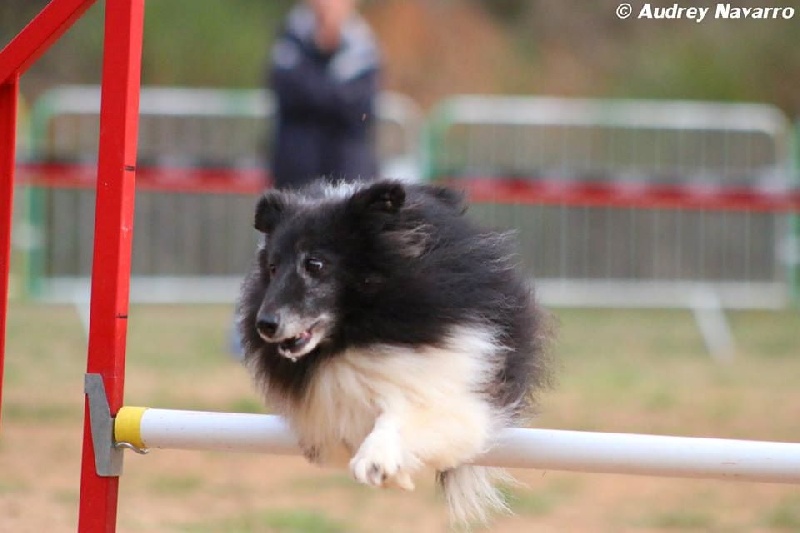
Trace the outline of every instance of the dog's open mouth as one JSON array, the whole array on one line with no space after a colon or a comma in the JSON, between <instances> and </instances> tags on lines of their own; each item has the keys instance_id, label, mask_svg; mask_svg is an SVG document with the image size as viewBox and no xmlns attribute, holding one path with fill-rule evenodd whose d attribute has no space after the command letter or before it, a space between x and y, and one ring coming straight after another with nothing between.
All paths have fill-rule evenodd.
<instances>
[{"instance_id":1,"label":"dog's open mouth","mask_svg":"<svg viewBox=\"0 0 800 533\"><path fill-rule=\"evenodd\" d=\"M281 355L294 361L312 351L319 343L324 335L325 331L324 321L317 321L307 329L295 336L281 340L277 345L278 351Z\"/></svg>"},{"instance_id":2,"label":"dog's open mouth","mask_svg":"<svg viewBox=\"0 0 800 533\"><path fill-rule=\"evenodd\" d=\"M313 337L312 328L304 331L299 335L285 340L279 343L278 347L282 354L289 357L293 354L299 355L303 350L309 344Z\"/></svg>"}]
</instances>

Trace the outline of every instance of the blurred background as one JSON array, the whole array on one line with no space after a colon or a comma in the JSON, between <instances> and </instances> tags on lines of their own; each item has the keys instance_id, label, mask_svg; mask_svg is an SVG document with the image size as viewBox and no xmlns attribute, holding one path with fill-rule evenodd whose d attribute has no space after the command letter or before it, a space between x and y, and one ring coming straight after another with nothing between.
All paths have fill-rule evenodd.
<instances>
[{"instance_id":1,"label":"blurred background","mask_svg":"<svg viewBox=\"0 0 800 533\"><path fill-rule=\"evenodd\" d=\"M362 0L359 8L376 35L384 59L377 129L381 175L412 181L437 181L465 189L474 202L468 213L488 225L518 232L521 265L537 282L539 297L560 323L553 349L560 363L559 384L546 398L535 424L559 428L800 441L800 334L800 190L798 184L800 117L800 2L735 2L736 7L787 6L797 11L790 20L619 20L616 1L541 0ZM270 175L265 160L276 104L264 84L270 48L293 1L150 0L146 7L126 403L164 407L255 412L265 410L228 344L233 301L253 251L252 208ZM104 2L97 3L23 76L5 396L0 462L0 531L75 530L93 226ZM147 458L128 457L121 490L119 531L443 531L447 520L430 482L413 494L368 491L351 483L344 474L309 467L297 459L161 451ZM506 489L517 517L499 519L488 531L800 531L800 491L797 487L540 472L516 472L527 486ZM4 46L47 2L38 0L4 0L0 6L0 46Z\"/></svg>"},{"instance_id":2,"label":"blurred background","mask_svg":"<svg viewBox=\"0 0 800 533\"><path fill-rule=\"evenodd\" d=\"M800 64L796 18L763 22L711 20L689 24L686 20L636 21L615 16L616 1L603 0L587 4L578 0L551 1L494 0L361 0L362 11L377 34L385 57L385 88L407 94L426 109L443 96L461 93L511 93L595 97L701 99L732 101L760 101L774 104L793 117L800 111L797 89ZM174 0L147 4L142 81L144 85L183 85L228 88L262 87L266 51L292 1L212 0ZM54 84L100 82L103 4L98 2L22 80L25 93L32 100ZM0 43L5 44L46 2L42 0L6 0L0 8ZM789 0L783 3L737 2L735 6L780 5L800 9L800 4ZM672 6L671 2L652 2L652 6Z\"/></svg>"}]
</instances>

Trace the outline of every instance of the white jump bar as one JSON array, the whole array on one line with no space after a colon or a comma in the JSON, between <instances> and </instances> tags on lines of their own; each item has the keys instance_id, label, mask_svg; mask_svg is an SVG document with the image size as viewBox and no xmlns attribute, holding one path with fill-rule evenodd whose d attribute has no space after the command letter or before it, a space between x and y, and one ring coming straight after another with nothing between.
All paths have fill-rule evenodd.
<instances>
[{"instance_id":1,"label":"white jump bar","mask_svg":"<svg viewBox=\"0 0 800 533\"><path fill-rule=\"evenodd\" d=\"M800 444L792 443L611 433L599 433L561 430L512 428L502 432L493 448L476 459L475 464L499 467L676 477L701 478L780 483L800 483ZM255 452L286 455L300 455L295 438L282 418L272 415L220 413L132 407L122 407L115 420L115 440L143 448Z\"/></svg>"}]
</instances>

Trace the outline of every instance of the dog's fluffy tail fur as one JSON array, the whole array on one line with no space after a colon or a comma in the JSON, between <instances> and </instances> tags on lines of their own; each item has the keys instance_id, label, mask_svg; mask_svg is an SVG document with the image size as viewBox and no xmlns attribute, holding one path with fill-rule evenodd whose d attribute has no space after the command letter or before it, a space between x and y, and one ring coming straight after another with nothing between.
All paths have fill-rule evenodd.
<instances>
[{"instance_id":1,"label":"dog's fluffy tail fur","mask_svg":"<svg viewBox=\"0 0 800 533\"><path fill-rule=\"evenodd\" d=\"M437 482L443 492L449 508L451 524L469 527L471 525L485 524L493 514L511 512L501 492L497 487L498 484L515 484L513 478L502 469L483 467L471 465L462 465L455 468L437 473Z\"/></svg>"}]
</instances>

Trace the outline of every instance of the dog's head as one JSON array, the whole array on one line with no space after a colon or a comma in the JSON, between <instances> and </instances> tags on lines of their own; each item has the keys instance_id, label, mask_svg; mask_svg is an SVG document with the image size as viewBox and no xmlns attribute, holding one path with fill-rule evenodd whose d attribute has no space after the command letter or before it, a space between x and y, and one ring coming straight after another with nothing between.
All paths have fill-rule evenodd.
<instances>
[{"instance_id":1,"label":"dog's head","mask_svg":"<svg viewBox=\"0 0 800 533\"><path fill-rule=\"evenodd\" d=\"M277 190L267 191L257 204L254 226L265 236L258 253L258 271L264 290L253 325L262 341L275 345L279 354L292 360L305 356L337 334L337 325L344 320L343 313L350 317L368 307L370 299L380 298L380 287L396 267L390 257L420 253L428 239L416 226L404 229L402 213L407 205L407 185L385 181L364 186L342 185L335 187L329 186L297 193ZM414 186L430 200L459 210L460 196L441 188Z\"/></svg>"}]
</instances>

